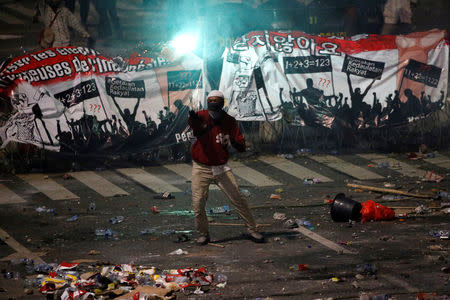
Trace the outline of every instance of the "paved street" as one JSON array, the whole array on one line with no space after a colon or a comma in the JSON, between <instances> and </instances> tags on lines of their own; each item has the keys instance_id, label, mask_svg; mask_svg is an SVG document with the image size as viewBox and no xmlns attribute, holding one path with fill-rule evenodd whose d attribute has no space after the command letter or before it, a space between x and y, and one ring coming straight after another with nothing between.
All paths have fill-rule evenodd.
<instances>
[{"instance_id":1,"label":"paved street","mask_svg":"<svg viewBox=\"0 0 450 300\"><path fill-rule=\"evenodd\" d=\"M36 262L56 263L81 260L154 266L161 269L204 266L213 274L224 274L229 278L225 288L212 287L205 295L179 295L179 299L251 299L269 297L273 299L310 299L328 297L339 299L355 299L363 292L377 294L393 294L399 299L415 299L418 292L437 292L437 296L448 294L449 274L440 269L448 266L448 241L430 235L431 230L449 230L448 214L441 213L441 205L450 200L411 198L390 202L381 198L381 194L347 187L348 183L395 188L412 193L426 194L449 188L450 153L446 151L429 158L413 161L406 158L406 154L385 155L366 153L350 155L310 155L288 159L272 155L236 160L231 163L241 188L250 193L248 198L267 241L265 244L255 244L244 236L245 230L236 214L211 216L211 231L213 242L222 246L198 246L194 245L193 220L190 211L190 165L179 163L156 166L122 166L110 169L86 170L71 173L21 174L2 176L0 183L0 236L3 242L0 246L2 271L13 267L9 263L12 258L34 257ZM392 221L357 223L350 227L346 224L331 221L328 204L323 202L342 192L360 202L370 199L395 208L397 214L409 213ZM22 281L2 278L0 287L9 290L0 294L0 298L23 296ZM284 222L273 218L275 212L286 214L287 219L303 219L311 222L312 226L289 229L283 226ZM224 195L212 185L207 208L229 205ZM430 170L448 177L439 183L424 182L419 179ZM357 265L369 263L377 267L376 275L358 276ZM96 230L108 228L116 232L112 239L94 235ZM167 191L171 192L175 199L154 199L153 195ZM416 214L414 209L422 204L433 209L422 214ZM192 241L175 243L182 232L186 232ZM320 178L322 183L307 185L303 182L305 178ZM180 248L189 254L174 257L167 254ZM124 216L124 222L117 224L107 222L114 216ZM36 208L43 206L54 209L53 213L37 212ZM152 234L138 235L144 229L154 229ZM308 270L298 270L298 264L308 264ZM154 205L161 211L157 214L151 213ZM270 199L271 194L278 194L282 199ZM75 222L66 221L75 215L79 216ZM97 255L89 255L91 250L99 251ZM95 210L89 209L91 203L95 203ZM39 292L35 291L34 297L40 298ZM332 282L333 277L339 278L339 282Z\"/></svg>"},{"instance_id":2,"label":"paved street","mask_svg":"<svg viewBox=\"0 0 450 300\"><path fill-rule=\"evenodd\" d=\"M232 210L226 214L209 214L212 243L205 246L196 246L190 187L191 164L178 162L161 165L110 161L104 165L98 165L86 157L79 156L80 167L78 171L69 171L72 161L49 160L46 165L48 172L36 169L26 174L0 174L0 299L44 299L36 287L31 295L25 295L24 280L28 274L24 265L13 263L20 259L32 259L34 263L82 262L83 266L113 264L132 264L136 266L155 267L161 270L204 266L216 279L206 294L177 294L177 299L369 299L360 295L391 295L397 299L447 299L450 294L449 253L449 240L441 238L437 233L450 230L449 214L450 198L436 196L438 191L450 191L450 149L439 149L423 159L408 160L408 153L310 153L301 156L265 154L233 157L230 163L242 191L248 200L267 243L257 244L248 239L242 222L225 196L215 185L211 186L207 209L229 205ZM119 0L117 6L122 25L124 38L105 39L97 34L98 15L91 4L87 30L97 42L95 49L108 54L129 53L141 42L150 44L167 38L168 11L162 0L155 7L145 7L142 0ZM32 23L35 0L0 0L0 58L20 55L36 49L38 35L43 27L41 23ZM394 208L397 217L391 221L335 223L330 216L330 202L339 192L360 203L370 200ZM448 2L440 1L441 6L433 7L430 0L420 0L417 9L415 29L448 28ZM354 184L429 196L422 197L383 198L386 194L348 186ZM445 177L440 183L421 181L423 177L431 171ZM159 199L154 197L166 192L172 193L174 199ZM217 285L218 275L226 275L226 286ZM289 225L297 219L309 224L295 228ZM113 236L97 235L98 230L112 230ZM114 225L110 220L121 215L124 220ZM168 255L178 249L186 251L183 255ZM372 266L370 271L361 271L361 265ZM76 44L83 45L86 41L79 39ZM283 220L273 218L285 214Z\"/></svg>"}]
</instances>

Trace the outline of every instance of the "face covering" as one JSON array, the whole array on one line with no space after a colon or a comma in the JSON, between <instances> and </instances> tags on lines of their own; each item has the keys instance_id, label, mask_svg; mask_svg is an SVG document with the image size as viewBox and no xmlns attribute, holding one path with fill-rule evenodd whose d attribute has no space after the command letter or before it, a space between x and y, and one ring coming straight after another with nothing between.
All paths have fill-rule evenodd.
<instances>
[{"instance_id":1,"label":"face covering","mask_svg":"<svg viewBox=\"0 0 450 300\"><path fill-rule=\"evenodd\" d=\"M222 110L222 109L224 105L224 103L222 102L216 103L218 102L209 102L207 103L208 107L208 110L211 111L218 111Z\"/></svg>"},{"instance_id":2,"label":"face covering","mask_svg":"<svg viewBox=\"0 0 450 300\"><path fill-rule=\"evenodd\" d=\"M224 102L218 102L220 103L212 102L207 102L209 114L214 120L219 120L223 117L224 113L224 112L222 109L224 105Z\"/></svg>"}]
</instances>

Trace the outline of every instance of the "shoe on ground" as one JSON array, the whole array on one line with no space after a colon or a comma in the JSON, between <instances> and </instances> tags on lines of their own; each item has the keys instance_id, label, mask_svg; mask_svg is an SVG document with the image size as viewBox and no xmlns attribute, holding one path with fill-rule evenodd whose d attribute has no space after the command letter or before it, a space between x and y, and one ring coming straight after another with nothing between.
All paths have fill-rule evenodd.
<instances>
[{"instance_id":1,"label":"shoe on ground","mask_svg":"<svg viewBox=\"0 0 450 300\"><path fill-rule=\"evenodd\" d=\"M210 237L208 236L200 236L200 237L196 239L196 244L200 246L208 244L210 241Z\"/></svg>"},{"instance_id":2,"label":"shoe on ground","mask_svg":"<svg viewBox=\"0 0 450 300\"><path fill-rule=\"evenodd\" d=\"M257 232L248 232L249 236L250 240L251 240L256 243L264 243L265 241L265 240L262 234L261 234Z\"/></svg>"}]
</instances>

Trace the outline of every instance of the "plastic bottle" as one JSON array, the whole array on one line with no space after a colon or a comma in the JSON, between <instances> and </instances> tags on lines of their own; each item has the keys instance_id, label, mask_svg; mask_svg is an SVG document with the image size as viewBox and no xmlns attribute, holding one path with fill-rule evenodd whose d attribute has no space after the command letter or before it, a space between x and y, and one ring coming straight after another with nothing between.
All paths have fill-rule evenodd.
<instances>
[{"instance_id":1,"label":"plastic bottle","mask_svg":"<svg viewBox=\"0 0 450 300\"><path fill-rule=\"evenodd\" d=\"M438 191L437 194L439 196L442 198L450 198L450 193L445 191Z\"/></svg>"},{"instance_id":2,"label":"plastic bottle","mask_svg":"<svg viewBox=\"0 0 450 300\"><path fill-rule=\"evenodd\" d=\"M22 258L24 259L20 259L20 263L24 264L25 265L30 264L34 264L34 260L29 258Z\"/></svg>"},{"instance_id":3,"label":"plastic bottle","mask_svg":"<svg viewBox=\"0 0 450 300\"><path fill-rule=\"evenodd\" d=\"M304 221L303 224L303 226L309 227L313 225L312 224L310 221Z\"/></svg>"},{"instance_id":4,"label":"plastic bottle","mask_svg":"<svg viewBox=\"0 0 450 300\"><path fill-rule=\"evenodd\" d=\"M218 214L225 213L229 212L229 206L225 205L223 206L212 208L208 211L211 213L213 213Z\"/></svg>"},{"instance_id":5,"label":"plastic bottle","mask_svg":"<svg viewBox=\"0 0 450 300\"><path fill-rule=\"evenodd\" d=\"M156 229L146 229L139 231L139 233L137 234L141 235L154 234L156 231Z\"/></svg>"},{"instance_id":6,"label":"plastic bottle","mask_svg":"<svg viewBox=\"0 0 450 300\"><path fill-rule=\"evenodd\" d=\"M137 276L137 278L139 285L152 285L152 280L151 275L147 274L144 274Z\"/></svg>"},{"instance_id":7,"label":"plastic bottle","mask_svg":"<svg viewBox=\"0 0 450 300\"><path fill-rule=\"evenodd\" d=\"M30 259L27 259L24 261L25 265L25 270L27 274L33 274L34 272L34 261Z\"/></svg>"},{"instance_id":8,"label":"plastic bottle","mask_svg":"<svg viewBox=\"0 0 450 300\"><path fill-rule=\"evenodd\" d=\"M303 184L308 185L313 185L314 183L313 179L304 179Z\"/></svg>"},{"instance_id":9,"label":"plastic bottle","mask_svg":"<svg viewBox=\"0 0 450 300\"><path fill-rule=\"evenodd\" d=\"M294 228L298 227L298 225L294 220L290 219L289 219L284 223L284 227L287 228L291 229Z\"/></svg>"},{"instance_id":10,"label":"plastic bottle","mask_svg":"<svg viewBox=\"0 0 450 300\"><path fill-rule=\"evenodd\" d=\"M112 218L109 221L110 223L115 224L123 222L124 218L123 216L116 216Z\"/></svg>"},{"instance_id":11,"label":"plastic bottle","mask_svg":"<svg viewBox=\"0 0 450 300\"><path fill-rule=\"evenodd\" d=\"M378 165L379 168L386 168L390 166L390 164L387 160L386 162L380 162Z\"/></svg>"},{"instance_id":12,"label":"plastic bottle","mask_svg":"<svg viewBox=\"0 0 450 300\"><path fill-rule=\"evenodd\" d=\"M450 234L448 230L447 230L441 230L438 232L440 239L445 240L443 239L448 240L450 236Z\"/></svg>"},{"instance_id":13,"label":"plastic bottle","mask_svg":"<svg viewBox=\"0 0 450 300\"><path fill-rule=\"evenodd\" d=\"M47 210L45 206L42 206L37 208L34 210L37 212L46 212Z\"/></svg>"},{"instance_id":14,"label":"plastic bottle","mask_svg":"<svg viewBox=\"0 0 450 300\"><path fill-rule=\"evenodd\" d=\"M109 229L96 229L95 233L97 237L98 236L106 236L104 237L112 236L113 234L113 232Z\"/></svg>"},{"instance_id":15,"label":"plastic bottle","mask_svg":"<svg viewBox=\"0 0 450 300\"><path fill-rule=\"evenodd\" d=\"M107 236L112 236L113 235L113 231L109 229L105 229L104 235Z\"/></svg>"},{"instance_id":16,"label":"plastic bottle","mask_svg":"<svg viewBox=\"0 0 450 300\"><path fill-rule=\"evenodd\" d=\"M373 275L377 273L377 268L374 264L368 263L365 263L357 265L356 269L357 273L362 274L366 274Z\"/></svg>"},{"instance_id":17,"label":"plastic bottle","mask_svg":"<svg viewBox=\"0 0 450 300\"><path fill-rule=\"evenodd\" d=\"M35 211L40 213L41 212L53 213L54 211L54 209L52 208L47 208L46 206L42 206L37 208L36 207Z\"/></svg>"},{"instance_id":18,"label":"plastic bottle","mask_svg":"<svg viewBox=\"0 0 450 300\"><path fill-rule=\"evenodd\" d=\"M24 288L31 288L36 287L34 278L25 278L24 281Z\"/></svg>"},{"instance_id":19,"label":"plastic bottle","mask_svg":"<svg viewBox=\"0 0 450 300\"><path fill-rule=\"evenodd\" d=\"M300 155L298 156L305 154L306 152L304 148L301 148L296 151L297 155Z\"/></svg>"},{"instance_id":20,"label":"plastic bottle","mask_svg":"<svg viewBox=\"0 0 450 300\"><path fill-rule=\"evenodd\" d=\"M426 156L426 158L435 158L436 157L436 153L434 152L430 153L429 152Z\"/></svg>"},{"instance_id":21,"label":"plastic bottle","mask_svg":"<svg viewBox=\"0 0 450 300\"><path fill-rule=\"evenodd\" d=\"M185 188L184 193L184 195L191 194L192 193L191 188L189 185Z\"/></svg>"},{"instance_id":22,"label":"plastic bottle","mask_svg":"<svg viewBox=\"0 0 450 300\"><path fill-rule=\"evenodd\" d=\"M33 278L25 278L24 281L24 288L33 288L40 287L43 279L42 277L37 277Z\"/></svg>"},{"instance_id":23,"label":"plastic bottle","mask_svg":"<svg viewBox=\"0 0 450 300\"><path fill-rule=\"evenodd\" d=\"M34 271L38 273L45 273L47 274L54 269L54 266L49 264L39 264L34 266Z\"/></svg>"},{"instance_id":24,"label":"plastic bottle","mask_svg":"<svg viewBox=\"0 0 450 300\"><path fill-rule=\"evenodd\" d=\"M243 196L248 197L251 195L250 191L249 191L246 189L241 189L240 191Z\"/></svg>"},{"instance_id":25,"label":"plastic bottle","mask_svg":"<svg viewBox=\"0 0 450 300\"><path fill-rule=\"evenodd\" d=\"M217 278L217 282L220 283L228 282L227 281L228 279L226 275L222 274L218 274Z\"/></svg>"},{"instance_id":26,"label":"plastic bottle","mask_svg":"<svg viewBox=\"0 0 450 300\"><path fill-rule=\"evenodd\" d=\"M296 224L300 226L304 226L308 227L312 226L312 223L308 221L300 219L296 219L295 222L298 223Z\"/></svg>"},{"instance_id":27,"label":"plastic bottle","mask_svg":"<svg viewBox=\"0 0 450 300\"><path fill-rule=\"evenodd\" d=\"M301 148L297 150L297 153L300 154L311 153L311 149L307 148Z\"/></svg>"},{"instance_id":28,"label":"plastic bottle","mask_svg":"<svg viewBox=\"0 0 450 300\"><path fill-rule=\"evenodd\" d=\"M75 215L71 217L66 220L68 222L72 222L78 220L78 215Z\"/></svg>"}]
</instances>

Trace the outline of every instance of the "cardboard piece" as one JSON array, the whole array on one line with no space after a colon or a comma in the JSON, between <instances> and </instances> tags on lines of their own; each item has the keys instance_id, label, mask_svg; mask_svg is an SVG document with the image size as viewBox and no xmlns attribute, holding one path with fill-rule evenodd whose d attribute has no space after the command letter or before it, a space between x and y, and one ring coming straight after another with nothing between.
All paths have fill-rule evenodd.
<instances>
[{"instance_id":1,"label":"cardboard piece","mask_svg":"<svg viewBox=\"0 0 450 300\"><path fill-rule=\"evenodd\" d=\"M134 295L138 293L147 295L149 300L157 300L164 299L162 300L169 299L174 299L175 297L176 296L172 294L172 289L147 286L137 286L135 289L130 292L126 294L116 298L118 300L126 300L133 299Z\"/></svg>"}]
</instances>

